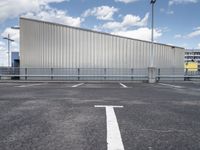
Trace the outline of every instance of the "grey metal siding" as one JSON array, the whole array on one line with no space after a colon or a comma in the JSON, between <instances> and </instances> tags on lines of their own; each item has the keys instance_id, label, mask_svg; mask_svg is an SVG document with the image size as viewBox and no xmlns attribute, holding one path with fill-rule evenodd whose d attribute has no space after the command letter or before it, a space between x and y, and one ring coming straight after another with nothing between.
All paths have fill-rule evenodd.
<instances>
[{"instance_id":1,"label":"grey metal siding","mask_svg":"<svg viewBox=\"0 0 200 150\"><path fill-rule=\"evenodd\" d=\"M20 31L20 47L21 67L36 68L147 68L149 65L150 48L151 44L150 42L143 41L100 33L87 30L83 30L62 25L61 25L39 21L30 20L30 19L21 18L20 21L21 30ZM154 45L155 57L154 62L156 67L163 68L169 68L173 67L178 68L183 68L184 62L184 49L155 43Z\"/></svg>"}]
</instances>

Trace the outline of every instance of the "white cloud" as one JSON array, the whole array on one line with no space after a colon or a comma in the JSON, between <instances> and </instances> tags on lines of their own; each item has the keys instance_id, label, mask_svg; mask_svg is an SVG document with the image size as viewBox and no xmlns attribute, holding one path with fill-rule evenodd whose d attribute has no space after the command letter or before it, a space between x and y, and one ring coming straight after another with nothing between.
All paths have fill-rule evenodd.
<instances>
[{"instance_id":1,"label":"white cloud","mask_svg":"<svg viewBox=\"0 0 200 150\"><path fill-rule=\"evenodd\" d=\"M10 35L10 39L14 40L14 42L11 42L11 51L19 51L19 30L15 30L10 28L6 28L1 34L2 37L8 37L8 33ZM6 48L7 44L6 46L7 42L6 41L5 39L5 42L1 42L3 41L0 41L0 50L3 51L7 51L7 46ZM5 43L6 42L6 43L6 45Z\"/></svg>"},{"instance_id":2,"label":"white cloud","mask_svg":"<svg viewBox=\"0 0 200 150\"><path fill-rule=\"evenodd\" d=\"M15 41L10 43L10 48L11 52L18 51L19 51L19 30L15 30L10 28L6 28L1 34L1 36L6 37L8 37L8 33L10 35L10 39L14 40ZM7 46L7 42L5 39L4 41L0 41L0 66L7 66L8 64L8 55L7 50L8 52Z\"/></svg>"},{"instance_id":3,"label":"white cloud","mask_svg":"<svg viewBox=\"0 0 200 150\"><path fill-rule=\"evenodd\" d=\"M140 16L136 16L129 14L128 13L125 17L124 15L122 22L118 22L114 21L115 22L109 22L105 23L102 27L103 29L116 30L126 30L130 27L138 26L139 27L146 26L147 24L148 19L149 17L149 13L146 13L145 17L143 18L138 17Z\"/></svg>"},{"instance_id":4,"label":"white cloud","mask_svg":"<svg viewBox=\"0 0 200 150\"><path fill-rule=\"evenodd\" d=\"M113 17L114 13L118 11L118 9L114 7L105 6L101 6L99 7L95 7L91 9L86 10L83 14L82 16L85 17L91 16L95 16L97 19L102 20L113 20Z\"/></svg>"},{"instance_id":5,"label":"white cloud","mask_svg":"<svg viewBox=\"0 0 200 150\"><path fill-rule=\"evenodd\" d=\"M130 3L138 1L139 0L114 0L117 2Z\"/></svg>"},{"instance_id":6,"label":"white cloud","mask_svg":"<svg viewBox=\"0 0 200 150\"><path fill-rule=\"evenodd\" d=\"M125 26L133 25L136 26L146 26L147 24L148 19L149 15L149 13L146 13L145 17L142 19L138 16L136 16L130 15L130 14L125 16L123 22L121 23Z\"/></svg>"},{"instance_id":7,"label":"white cloud","mask_svg":"<svg viewBox=\"0 0 200 150\"><path fill-rule=\"evenodd\" d=\"M198 49L200 49L200 42L198 45Z\"/></svg>"},{"instance_id":8,"label":"white cloud","mask_svg":"<svg viewBox=\"0 0 200 150\"><path fill-rule=\"evenodd\" d=\"M1 36L6 37L7 37L9 33L10 37L10 39L14 40L15 42L19 42L19 30L15 30L10 28L6 28L1 34Z\"/></svg>"},{"instance_id":9,"label":"white cloud","mask_svg":"<svg viewBox=\"0 0 200 150\"><path fill-rule=\"evenodd\" d=\"M1 0L0 3L0 22L2 22L6 20L6 19L13 18L17 17L28 12L32 12L36 13L36 12L40 11L41 7L44 6L48 5L50 3L57 3L65 1L69 1L67 0L5 0Z\"/></svg>"},{"instance_id":10,"label":"white cloud","mask_svg":"<svg viewBox=\"0 0 200 150\"><path fill-rule=\"evenodd\" d=\"M169 5L180 4L194 3L196 3L200 0L169 0Z\"/></svg>"},{"instance_id":11,"label":"white cloud","mask_svg":"<svg viewBox=\"0 0 200 150\"><path fill-rule=\"evenodd\" d=\"M1 41L0 42L0 46L5 46L5 43Z\"/></svg>"},{"instance_id":12,"label":"white cloud","mask_svg":"<svg viewBox=\"0 0 200 150\"><path fill-rule=\"evenodd\" d=\"M193 29L195 30L200 30L200 27L196 27L196 28Z\"/></svg>"},{"instance_id":13,"label":"white cloud","mask_svg":"<svg viewBox=\"0 0 200 150\"><path fill-rule=\"evenodd\" d=\"M6 28L3 32L2 34L1 32L1 36L6 37L8 37L8 33L10 35L10 39L14 40L14 42L11 42L11 46L10 44L11 48L11 51L19 51L19 30L15 30L10 28ZM7 48L5 48L6 44L5 46L5 42L3 46L2 44L2 48L5 50L7 50Z\"/></svg>"},{"instance_id":14,"label":"white cloud","mask_svg":"<svg viewBox=\"0 0 200 150\"><path fill-rule=\"evenodd\" d=\"M181 34L178 34L174 35L174 37L175 39L182 38L182 35Z\"/></svg>"},{"instance_id":15,"label":"white cloud","mask_svg":"<svg viewBox=\"0 0 200 150\"><path fill-rule=\"evenodd\" d=\"M143 28L139 28L135 30L131 30L123 31L112 32L112 34L117 35L118 35L131 38L138 39L142 40L151 41L151 29L150 29L146 27L141 27ZM162 34L160 30L154 29L154 34L155 40L161 36L162 36Z\"/></svg>"},{"instance_id":16,"label":"white cloud","mask_svg":"<svg viewBox=\"0 0 200 150\"><path fill-rule=\"evenodd\" d=\"M128 14L125 16L123 18L121 22L114 21L110 22L108 22L100 26L96 26L92 29L99 31L105 31L115 35L118 35L131 38L143 40L150 41L151 39L151 29L147 27L146 28L149 16L149 13L145 13L147 14L142 18L138 16L133 16L135 15ZM162 31L157 29L154 29L154 33L155 39L156 39L161 36L162 36ZM138 27L140 28L137 28ZM138 29L135 29L136 28Z\"/></svg>"},{"instance_id":17,"label":"white cloud","mask_svg":"<svg viewBox=\"0 0 200 150\"><path fill-rule=\"evenodd\" d=\"M170 15L174 14L174 11L172 10L165 10L163 7L162 9L161 7L160 12Z\"/></svg>"},{"instance_id":18,"label":"white cloud","mask_svg":"<svg viewBox=\"0 0 200 150\"><path fill-rule=\"evenodd\" d=\"M61 23L73 26L77 26L79 27L81 23L81 18L79 17L72 17L68 15L67 15L66 11L54 9L48 6L49 3L57 3L66 1L70 1L68 0L37 0L39 1L33 0L17 0L19 1L13 0L6 0L8 1L0 2L1 9L0 10L0 21L3 21L9 18L14 18L19 16L20 15L32 18L39 19L47 21L53 21L59 23Z\"/></svg>"},{"instance_id":19,"label":"white cloud","mask_svg":"<svg viewBox=\"0 0 200 150\"><path fill-rule=\"evenodd\" d=\"M189 38L193 38L199 36L200 36L200 27L198 27L193 30L196 30L190 33L185 37Z\"/></svg>"},{"instance_id":20,"label":"white cloud","mask_svg":"<svg viewBox=\"0 0 200 150\"><path fill-rule=\"evenodd\" d=\"M194 38L200 36L200 27L197 27L193 29L194 31L185 35L178 34L174 35L174 38L178 38L189 39Z\"/></svg>"},{"instance_id":21,"label":"white cloud","mask_svg":"<svg viewBox=\"0 0 200 150\"><path fill-rule=\"evenodd\" d=\"M165 13L172 15L173 13L174 15L174 11L170 10Z\"/></svg>"},{"instance_id":22,"label":"white cloud","mask_svg":"<svg viewBox=\"0 0 200 150\"><path fill-rule=\"evenodd\" d=\"M23 16L25 17L37 19L47 21L59 23L68 25L78 27L80 27L81 23L83 20L79 17L72 17L67 15L65 11L61 10L54 9L47 6L46 6L36 13L31 12L24 15Z\"/></svg>"},{"instance_id":23,"label":"white cloud","mask_svg":"<svg viewBox=\"0 0 200 150\"><path fill-rule=\"evenodd\" d=\"M162 12L165 12L165 9L164 8L160 8L161 13Z\"/></svg>"},{"instance_id":24,"label":"white cloud","mask_svg":"<svg viewBox=\"0 0 200 150\"><path fill-rule=\"evenodd\" d=\"M8 64L8 55L6 51L4 49L2 52L1 47L0 45L0 67L5 66L9 65Z\"/></svg>"},{"instance_id":25,"label":"white cloud","mask_svg":"<svg viewBox=\"0 0 200 150\"><path fill-rule=\"evenodd\" d=\"M3 66L7 66L7 58L8 60L7 50L5 46L6 46L5 42L0 41L0 67Z\"/></svg>"}]
</instances>

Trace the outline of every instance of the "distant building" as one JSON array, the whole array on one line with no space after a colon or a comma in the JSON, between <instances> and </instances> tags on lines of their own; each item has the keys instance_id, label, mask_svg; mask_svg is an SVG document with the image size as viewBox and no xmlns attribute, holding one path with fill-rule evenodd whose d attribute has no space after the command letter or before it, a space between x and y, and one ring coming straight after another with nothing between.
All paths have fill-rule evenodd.
<instances>
[{"instance_id":1,"label":"distant building","mask_svg":"<svg viewBox=\"0 0 200 150\"><path fill-rule=\"evenodd\" d=\"M187 69L187 71L198 71L198 63L196 62L185 62L185 69Z\"/></svg>"},{"instance_id":2,"label":"distant building","mask_svg":"<svg viewBox=\"0 0 200 150\"><path fill-rule=\"evenodd\" d=\"M11 55L11 61L12 67L19 67L19 52L12 52Z\"/></svg>"},{"instance_id":3,"label":"distant building","mask_svg":"<svg viewBox=\"0 0 200 150\"><path fill-rule=\"evenodd\" d=\"M185 63L190 63L190 65L192 61L194 63L192 64L197 63L198 67L199 70L200 68L200 49L187 49L185 52Z\"/></svg>"}]
</instances>

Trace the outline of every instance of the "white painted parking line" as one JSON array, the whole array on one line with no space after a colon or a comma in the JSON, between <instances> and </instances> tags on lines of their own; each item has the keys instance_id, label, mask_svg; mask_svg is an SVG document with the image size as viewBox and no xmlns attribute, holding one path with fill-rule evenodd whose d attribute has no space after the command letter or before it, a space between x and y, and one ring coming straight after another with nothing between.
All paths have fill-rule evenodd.
<instances>
[{"instance_id":1,"label":"white painted parking line","mask_svg":"<svg viewBox=\"0 0 200 150\"><path fill-rule=\"evenodd\" d=\"M124 146L122 140L119 128L116 116L114 110L114 108L123 108L123 106L111 106L99 105L95 105L95 107L105 107L106 109L107 126L107 150L124 150Z\"/></svg>"},{"instance_id":2,"label":"white painted parking line","mask_svg":"<svg viewBox=\"0 0 200 150\"><path fill-rule=\"evenodd\" d=\"M23 87L21 88L25 87L29 87L42 85L44 84L24 84L26 85L15 86L18 87Z\"/></svg>"},{"instance_id":3,"label":"white painted parking line","mask_svg":"<svg viewBox=\"0 0 200 150\"><path fill-rule=\"evenodd\" d=\"M167 86L175 88L182 88L184 87L180 86L170 84L158 83L161 85Z\"/></svg>"},{"instance_id":4,"label":"white painted parking line","mask_svg":"<svg viewBox=\"0 0 200 150\"><path fill-rule=\"evenodd\" d=\"M77 84L72 86L73 88L78 87L84 84L85 83L79 83L81 84Z\"/></svg>"},{"instance_id":5,"label":"white painted parking line","mask_svg":"<svg viewBox=\"0 0 200 150\"><path fill-rule=\"evenodd\" d=\"M124 88L128 88L125 84L121 83L118 83Z\"/></svg>"}]
</instances>

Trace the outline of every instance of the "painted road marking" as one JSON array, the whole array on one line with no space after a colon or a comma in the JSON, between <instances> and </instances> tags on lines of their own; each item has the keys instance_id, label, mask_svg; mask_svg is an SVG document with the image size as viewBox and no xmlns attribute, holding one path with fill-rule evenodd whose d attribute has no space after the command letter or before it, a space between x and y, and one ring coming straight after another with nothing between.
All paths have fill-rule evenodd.
<instances>
[{"instance_id":1,"label":"painted road marking","mask_svg":"<svg viewBox=\"0 0 200 150\"><path fill-rule=\"evenodd\" d=\"M118 83L124 88L128 88L125 84L121 83Z\"/></svg>"},{"instance_id":2,"label":"painted road marking","mask_svg":"<svg viewBox=\"0 0 200 150\"><path fill-rule=\"evenodd\" d=\"M169 84L159 83L161 85L167 86L175 88L184 88L181 86L173 85Z\"/></svg>"},{"instance_id":3,"label":"painted road marking","mask_svg":"<svg viewBox=\"0 0 200 150\"><path fill-rule=\"evenodd\" d=\"M84 84L85 83L79 83L81 84L77 84L72 86L73 88L78 87Z\"/></svg>"},{"instance_id":4,"label":"painted road marking","mask_svg":"<svg viewBox=\"0 0 200 150\"><path fill-rule=\"evenodd\" d=\"M26 85L15 86L18 87L29 87L42 85L44 84L24 84Z\"/></svg>"},{"instance_id":5,"label":"painted road marking","mask_svg":"<svg viewBox=\"0 0 200 150\"><path fill-rule=\"evenodd\" d=\"M107 126L107 150L124 150L124 147L121 136L120 131L117 120L114 110L114 108L123 108L123 106L113 106L99 105L95 105L95 107L105 107L106 109Z\"/></svg>"}]
</instances>

